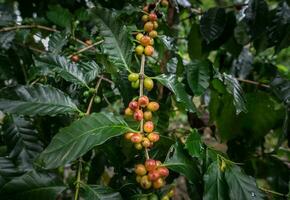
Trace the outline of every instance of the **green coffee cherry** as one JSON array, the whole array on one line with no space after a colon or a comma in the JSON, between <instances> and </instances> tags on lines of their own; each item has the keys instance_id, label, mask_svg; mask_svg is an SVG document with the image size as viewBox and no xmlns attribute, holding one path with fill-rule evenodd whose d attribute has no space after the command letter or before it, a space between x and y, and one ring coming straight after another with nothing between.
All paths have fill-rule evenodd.
<instances>
[{"instance_id":1,"label":"green coffee cherry","mask_svg":"<svg viewBox=\"0 0 290 200\"><path fill-rule=\"evenodd\" d=\"M139 78L139 74L135 73L132 73L128 75L128 79L130 82L134 82L138 80Z\"/></svg>"},{"instance_id":2,"label":"green coffee cherry","mask_svg":"<svg viewBox=\"0 0 290 200\"><path fill-rule=\"evenodd\" d=\"M94 103L99 104L101 101L101 97L97 95L94 97Z\"/></svg>"},{"instance_id":3,"label":"green coffee cherry","mask_svg":"<svg viewBox=\"0 0 290 200\"><path fill-rule=\"evenodd\" d=\"M96 91L96 89L94 88L90 88L89 91L89 93L94 94Z\"/></svg>"},{"instance_id":4,"label":"green coffee cherry","mask_svg":"<svg viewBox=\"0 0 290 200\"><path fill-rule=\"evenodd\" d=\"M89 97L90 93L89 91L84 91L83 96L85 97Z\"/></svg>"},{"instance_id":5,"label":"green coffee cherry","mask_svg":"<svg viewBox=\"0 0 290 200\"><path fill-rule=\"evenodd\" d=\"M131 86L136 89L139 88L139 84L140 84L139 80L136 81L131 83Z\"/></svg>"}]
</instances>

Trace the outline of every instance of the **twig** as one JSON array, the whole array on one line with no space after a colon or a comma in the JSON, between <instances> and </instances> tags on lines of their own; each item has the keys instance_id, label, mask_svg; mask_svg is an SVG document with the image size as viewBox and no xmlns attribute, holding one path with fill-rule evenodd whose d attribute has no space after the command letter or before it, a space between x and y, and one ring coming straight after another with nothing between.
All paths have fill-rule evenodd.
<instances>
[{"instance_id":1,"label":"twig","mask_svg":"<svg viewBox=\"0 0 290 200\"><path fill-rule=\"evenodd\" d=\"M108 82L109 83L113 85L115 83L113 81L105 77L102 77L103 80ZM99 78L103 75L97 75L98 79Z\"/></svg>"},{"instance_id":2,"label":"twig","mask_svg":"<svg viewBox=\"0 0 290 200\"><path fill-rule=\"evenodd\" d=\"M93 103L94 98L96 95L98 91L100 84L103 79L103 75L102 74L98 81L95 87L95 92L93 96L91 97L87 110L85 114L88 115L90 114Z\"/></svg>"},{"instance_id":3,"label":"twig","mask_svg":"<svg viewBox=\"0 0 290 200\"><path fill-rule=\"evenodd\" d=\"M80 187L81 177L82 164L81 157L78 161L78 166L77 175L76 188L74 200L78 200L79 195L79 191Z\"/></svg>"},{"instance_id":4,"label":"twig","mask_svg":"<svg viewBox=\"0 0 290 200\"><path fill-rule=\"evenodd\" d=\"M21 29L31 29L35 28L44 30L54 32L60 32L59 30L52 28L40 25L34 24L30 25L18 25L10 27L5 27L0 29L0 32L5 32Z\"/></svg>"},{"instance_id":5,"label":"twig","mask_svg":"<svg viewBox=\"0 0 290 200\"><path fill-rule=\"evenodd\" d=\"M281 193L271 190L261 187L259 187L259 189L267 193L276 194L274 195L285 197L289 197L289 195Z\"/></svg>"},{"instance_id":6,"label":"twig","mask_svg":"<svg viewBox=\"0 0 290 200\"><path fill-rule=\"evenodd\" d=\"M252 84L263 87L268 88L270 88L270 86L265 84L260 83L255 81L242 79L241 78L237 78L238 81L246 83Z\"/></svg>"},{"instance_id":7,"label":"twig","mask_svg":"<svg viewBox=\"0 0 290 200\"><path fill-rule=\"evenodd\" d=\"M90 49L95 46L100 44L105 40L101 40L97 42L96 42L93 44L85 47L72 54L67 57L70 58L74 55L80 54L81 53L89 49Z\"/></svg>"}]
</instances>

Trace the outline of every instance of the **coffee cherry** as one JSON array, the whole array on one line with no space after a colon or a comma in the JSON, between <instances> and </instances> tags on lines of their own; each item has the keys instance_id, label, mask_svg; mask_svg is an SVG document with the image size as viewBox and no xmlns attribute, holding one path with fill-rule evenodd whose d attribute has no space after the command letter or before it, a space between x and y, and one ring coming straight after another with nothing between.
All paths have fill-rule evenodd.
<instances>
[{"instance_id":1,"label":"coffee cherry","mask_svg":"<svg viewBox=\"0 0 290 200\"><path fill-rule=\"evenodd\" d=\"M147 4L144 8L143 6L143 11L148 13L149 11L149 6Z\"/></svg>"},{"instance_id":2,"label":"coffee cherry","mask_svg":"<svg viewBox=\"0 0 290 200\"><path fill-rule=\"evenodd\" d=\"M148 45L149 46L146 46L144 50L144 54L147 56L152 56L154 52L154 48L152 46Z\"/></svg>"},{"instance_id":3,"label":"coffee cherry","mask_svg":"<svg viewBox=\"0 0 290 200\"><path fill-rule=\"evenodd\" d=\"M157 15L154 13L150 13L149 16L149 20L152 21L156 21L157 19Z\"/></svg>"},{"instance_id":4,"label":"coffee cherry","mask_svg":"<svg viewBox=\"0 0 290 200\"><path fill-rule=\"evenodd\" d=\"M151 102L147 105L147 109L153 112L157 111L159 108L159 104L156 102Z\"/></svg>"},{"instance_id":5,"label":"coffee cherry","mask_svg":"<svg viewBox=\"0 0 290 200\"><path fill-rule=\"evenodd\" d=\"M134 145L135 149L140 150L143 148L143 147L141 143L135 143Z\"/></svg>"},{"instance_id":6,"label":"coffee cherry","mask_svg":"<svg viewBox=\"0 0 290 200\"><path fill-rule=\"evenodd\" d=\"M162 167L158 167L157 171L159 172L160 176L165 177L167 177L169 175L169 171L166 167L160 166Z\"/></svg>"},{"instance_id":7,"label":"coffee cherry","mask_svg":"<svg viewBox=\"0 0 290 200\"><path fill-rule=\"evenodd\" d=\"M138 45L135 49L135 53L138 55L142 55L144 51L144 47L142 45Z\"/></svg>"},{"instance_id":8,"label":"coffee cherry","mask_svg":"<svg viewBox=\"0 0 290 200\"><path fill-rule=\"evenodd\" d=\"M147 171L154 171L152 170L156 169L156 161L152 159L149 159L145 161L145 167Z\"/></svg>"},{"instance_id":9,"label":"coffee cherry","mask_svg":"<svg viewBox=\"0 0 290 200\"><path fill-rule=\"evenodd\" d=\"M146 107L149 103L149 98L146 96L141 96L140 98L139 96L138 102L139 106L144 107Z\"/></svg>"},{"instance_id":10,"label":"coffee cherry","mask_svg":"<svg viewBox=\"0 0 290 200\"><path fill-rule=\"evenodd\" d=\"M152 142L154 142L154 143L158 141L159 141L160 137L159 134L158 134L154 132L153 132L149 134L148 134L147 138Z\"/></svg>"},{"instance_id":11,"label":"coffee cherry","mask_svg":"<svg viewBox=\"0 0 290 200\"><path fill-rule=\"evenodd\" d=\"M86 97L90 96L90 95L89 91L84 91L83 96Z\"/></svg>"},{"instance_id":12,"label":"coffee cherry","mask_svg":"<svg viewBox=\"0 0 290 200\"><path fill-rule=\"evenodd\" d=\"M101 97L97 95L94 97L94 103L99 104L101 101Z\"/></svg>"},{"instance_id":13,"label":"coffee cherry","mask_svg":"<svg viewBox=\"0 0 290 200\"><path fill-rule=\"evenodd\" d=\"M129 132L124 135L124 136L126 140L131 140L132 136L136 133L130 132Z\"/></svg>"},{"instance_id":14,"label":"coffee cherry","mask_svg":"<svg viewBox=\"0 0 290 200\"><path fill-rule=\"evenodd\" d=\"M136 38L137 41L141 41L140 40L144 35L142 33L138 33L135 38Z\"/></svg>"},{"instance_id":15,"label":"coffee cherry","mask_svg":"<svg viewBox=\"0 0 290 200\"><path fill-rule=\"evenodd\" d=\"M136 176L136 182L140 183L142 176Z\"/></svg>"},{"instance_id":16,"label":"coffee cherry","mask_svg":"<svg viewBox=\"0 0 290 200\"><path fill-rule=\"evenodd\" d=\"M167 7L168 7L169 3L168 0L162 0L161 3L162 6Z\"/></svg>"},{"instance_id":17,"label":"coffee cherry","mask_svg":"<svg viewBox=\"0 0 290 200\"><path fill-rule=\"evenodd\" d=\"M147 121L151 120L152 118L152 112L150 111L145 111L143 114L144 119Z\"/></svg>"},{"instance_id":18,"label":"coffee cherry","mask_svg":"<svg viewBox=\"0 0 290 200\"><path fill-rule=\"evenodd\" d=\"M154 44L154 39L152 37L150 40L150 45L153 46Z\"/></svg>"},{"instance_id":19,"label":"coffee cherry","mask_svg":"<svg viewBox=\"0 0 290 200\"><path fill-rule=\"evenodd\" d=\"M145 189L149 189L152 185L152 182L149 180L147 175L146 175L141 178L140 183L141 187Z\"/></svg>"},{"instance_id":20,"label":"coffee cherry","mask_svg":"<svg viewBox=\"0 0 290 200\"><path fill-rule=\"evenodd\" d=\"M153 194L149 196L149 200L159 200L158 195L154 194Z\"/></svg>"},{"instance_id":21,"label":"coffee cherry","mask_svg":"<svg viewBox=\"0 0 290 200\"><path fill-rule=\"evenodd\" d=\"M173 197L175 193L175 191L173 187L168 193L167 192L168 197Z\"/></svg>"},{"instance_id":22,"label":"coffee cherry","mask_svg":"<svg viewBox=\"0 0 290 200\"><path fill-rule=\"evenodd\" d=\"M133 110L129 109L131 108L126 108L125 111L125 115L128 116L132 116L134 114Z\"/></svg>"},{"instance_id":23,"label":"coffee cherry","mask_svg":"<svg viewBox=\"0 0 290 200\"><path fill-rule=\"evenodd\" d=\"M143 137L140 133L134 133L131 137L131 142L134 143L140 143L142 141Z\"/></svg>"},{"instance_id":24,"label":"coffee cherry","mask_svg":"<svg viewBox=\"0 0 290 200\"><path fill-rule=\"evenodd\" d=\"M143 138L142 145L144 148L149 148L151 145L151 143L149 139L147 138Z\"/></svg>"},{"instance_id":25,"label":"coffee cherry","mask_svg":"<svg viewBox=\"0 0 290 200\"><path fill-rule=\"evenodd\" d=\"M144 131L148 133L152 132L154 129L154 125L152 121L148 121L144 123Z\"/></svg>"},{"instance_id":26,"label":"coffee cherry","mask_svg":"<svg viewBox=\"0 0 290 200\"><path fill-rule=\"evenodd\" d=\"M148 77L147 76L144 80L144 86L146 90L151 91L153 89L154 85L154 83L152 79Z\"/></svg>"},{"instance_id":27,"label":"coffee cherry","mask_svg":"<svg viewBox=\"0 0 290 200\"><path fill-rule=\"evenodd\" d=\"M78 55L73 55L71 58L71 59L73 62L78 62L80 59ZM153 26L152 26L152 29L153 29ZM152 24L153 25L153 24Z\"/></svg>"},{"instance_id":28,"label":"coffee cherry","mask_svg":"<svg viewBox=\"0 0 290 200\"><path fill-rule=\"evenodd\" d=\"M150 181L156 181L159 177L160 179L160 175L158 171L156 170L152 170L154 171L150 171L148 174L148 177Z\"/></svg>"},{"instance_id":29,"label":"coffee cherry","mask_svg":"<svg viewBox=\"0 0 290 200\"><path fill-rule=\"evenodd\" d=\"M136 101L132 101L129 103L129 107L132 111L136 111L134 110L138 109L139 105L138 107L138 102Z\"/></svg>"},{"instance_id":30,"label":"coffee cherry","mask_svg":"<svg viewBox=\"0 0 290 200\"><path fill-rule=\"evenodd\" d=\"M143 118L143 111L142 110L138 110L136 111L135 111L134 115L134 119L137 121L141 121Z\"/></svg>"},{"instance_id":31,"label":"coffee cherry","mask_svg":"<svg viewBox=\"0 0 290 200\"><path fill-rule=\"evenodd\" d=\"M153 187L154 189L158 189L164 186L165 183L163 179L161 178L159 178L153 182Z\"/></svg>"},{"instance_id":32,"label":"coffee cherry","mask_svg":"<svg viewBox=\"0 0 290 200\"><path fill-rule=\"evenodd\" d=\"M149 35L152 39L153 38L157 37L158 34L157 31L153 30L150 32L149 31Z\"/></svg>"},{"instance_id":33,"label":"coffee cherry","mask_svg":"<svg viewBox=\"0 0 290 200\"><path fill-rule=\"evenodd\" d=\"M153 30L154 28L154 23L150 22L146 22L144 25L144 30L147 32L149 32Z\"/></svg>"},{"instance_id":34,"label":"coffee cherry","mask_svg":"<svg viewBox=\"0 0 290 200\"><path fill-rule=\"evenodd\" d=\"M131 87L136 89L139 88L140 83L138 79L137 81L131 83Z\"/></svg>"},{"instance_id":35,"label":"coffee cherry","mask_svg":"<svg viewBox=\"0 0 290 200\"><path fill-rule=\"evenodd\" d=\"M140 44L144 46L146 46L150 45L150 41L152 41L149 39L152 39L148 36L143 36L140 40Z\"/></svg>"},{"instance_id":36,"label":"coffee cherry","mask_svg":"<svg viewBox=\"0 0 290 200\"><path fill-rule=\"evenodd\" d=\"M134 82L138 80L139 80L139 74L136 73L132 73L128 75L128 79L130 82Z\"/></svg>"},{"instance_id":37,"label":"coffee cherry","mask_svg":"<svg viewBox=\"0 0 290 200\"><path fill-rule=\"evenodd\" d=\"M143 22L147 22L149 19L148 15L143 15L141 19L142 19Z\"/></svg>"},{"instance_id":38,"label":"coffee cherry","mask_svg":"<svg viewBox=\"0 0 290 200\"><path fill-rule=\"evenodd\" d=\"M161 200L170 200L169 196L165 195L166 196L163 196Z\"/></svg>"},{"instance_id":39,"label":"coffee cherry","mask_svg":"<svg viewBox=\"0 0 290 200\"><path fill-rule=\"evenodd\" d=\"M154 21L153 24L153 29L157 29L158 27L159 26L157 21Z\"/></svg>"},{"instance_id":40,"label":"coffee cherry","mask_svg":"<svg viewBox=\"0 0 290 200\"><path fill-rule=\"evenodd\" d=\"M145 166L142 164L137 164L136 166L135 164L135 169L134 170L136 174L142 176L146 174L147 172Z\"/></svg>"},{"instance_id":41,"label":"coffee cherry","mask_svg":"<svg viewBox=\"0 0 290 200\"><path fill-rule=\"evenodd\" d=\"M84 42L88 45L92 45L93 41L92 43L92 40L89 39Z\"/></svg>"},{"instance_id":42,"label":"coffee cherry","mask_svg":"<svg viewBox=\"0 0 290 200\"><path fill-rule=\"evenodd\" d=\"M156 160L156 166L158 167L162 165L162 162L158 160Z\"/></svg>"}]
</instances>

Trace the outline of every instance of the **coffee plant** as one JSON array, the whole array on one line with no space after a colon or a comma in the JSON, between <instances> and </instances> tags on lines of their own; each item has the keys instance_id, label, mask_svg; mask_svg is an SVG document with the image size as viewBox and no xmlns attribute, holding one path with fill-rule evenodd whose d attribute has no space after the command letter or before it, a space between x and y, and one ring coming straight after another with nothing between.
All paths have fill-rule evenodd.
<instances>
[{"instance_id":1,"label":"coffee plant","mask_svg":"<svg viewBox=\"0 0 290 200\"><path fill-rule=\"evenodd\" d=\"M30 0L24 1L0 0L0 198L4 200L82 200L183 200L241 200L290 199L290 147L290 0L284 0L131 0Z\"/></svg>"}]
</instances>

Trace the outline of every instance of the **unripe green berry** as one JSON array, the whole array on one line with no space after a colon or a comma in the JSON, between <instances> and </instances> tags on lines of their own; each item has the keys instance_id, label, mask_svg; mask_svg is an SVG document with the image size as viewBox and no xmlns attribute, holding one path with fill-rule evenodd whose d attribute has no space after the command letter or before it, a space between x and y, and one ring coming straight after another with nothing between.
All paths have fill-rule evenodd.
<instances>
[{"instance_id":1,"label":"unripe green berry","mask_svg":"<svg viewBox=\"0 0 290 200\"><path fill-rule=\"evenodd\" d=\"M101 97L97 95L94 97L94 102L97 104L101 102Z\"/></svg>"},{"instance_id":2,"label":"unripe green berry","mask_svg":"<svg viewBox=\"0 0 290 200\"><path fill-rule=\"evenodd\" d=\"M139 78L139 74L135 73L132 73L128 75L128 79L130 82L134 82L138 80Z\"/></svg>"}]
</instances>

